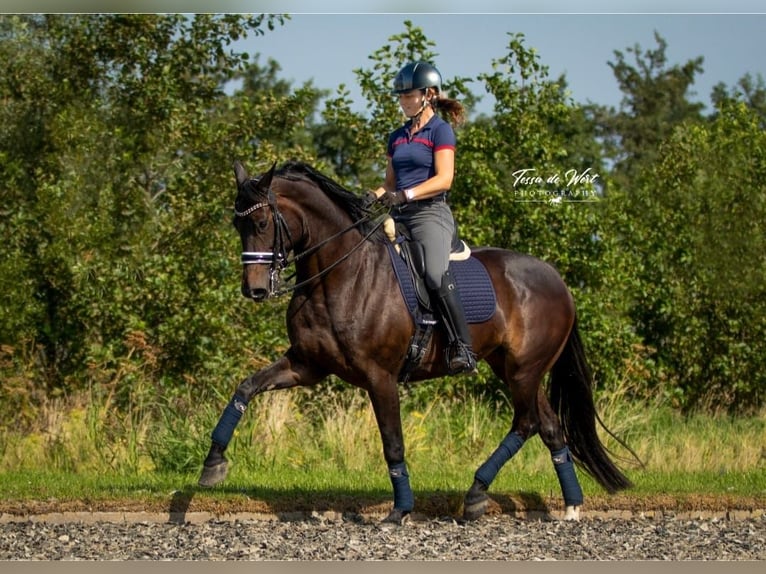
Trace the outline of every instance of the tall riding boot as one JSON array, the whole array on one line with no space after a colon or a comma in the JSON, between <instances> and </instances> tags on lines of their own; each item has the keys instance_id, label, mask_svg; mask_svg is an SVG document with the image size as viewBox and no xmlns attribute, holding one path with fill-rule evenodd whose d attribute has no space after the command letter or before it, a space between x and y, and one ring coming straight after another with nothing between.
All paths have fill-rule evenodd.
<instances>
[{"instance_id":1,"label":"tall riding boot","mask_svg":"<svg viewBox=\"0 0 766 574\"><path fill-rule=\"evenodd\" d=\"M449 345L446 354L446 358L449 374L470 373L476 373L476 358L472 350L472 340L456 284L448 271L443 276L441 287L436 294L438 310L448 335Z\"/></svg>"}]
</instances>

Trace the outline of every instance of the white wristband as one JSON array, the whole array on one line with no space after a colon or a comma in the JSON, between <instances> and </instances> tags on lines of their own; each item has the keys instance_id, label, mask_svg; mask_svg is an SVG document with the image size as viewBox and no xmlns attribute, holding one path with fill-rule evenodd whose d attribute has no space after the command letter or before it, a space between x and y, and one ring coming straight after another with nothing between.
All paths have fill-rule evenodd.
<instances>
[{"instance_id":1,"label":"white wristband","mask_svg":"<svg viewBox=\"0 0 766 574\"><path fill-rule=\"evenodd\" d=\"M403 192L408 202L413 201L415 197L414 192L412 189L407 189Z\"/></svg>"}]
</instances>

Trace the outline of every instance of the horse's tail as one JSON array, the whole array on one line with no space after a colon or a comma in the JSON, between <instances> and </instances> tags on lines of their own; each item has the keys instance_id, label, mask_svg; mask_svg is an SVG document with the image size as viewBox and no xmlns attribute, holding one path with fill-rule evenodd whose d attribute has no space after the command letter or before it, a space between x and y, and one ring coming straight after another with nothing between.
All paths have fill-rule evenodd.
<instances>
[{"instance_id":1,"label":"horse's tail","mask_svg":"<svg viewBox=\"0 0 766 574\"><path fill-rule=\"evenodd\" d=\"M576 462L610 493L633 486L631 481L621 472L610 458L597 433L597 422L623 446L636 456L623 441L613 435L606 427L597 414L593 398L591 373L577 326L576 318L562 353L552 367L549 391L551 404L560 419L565 439Z\"/></svg>"}]
</instances>

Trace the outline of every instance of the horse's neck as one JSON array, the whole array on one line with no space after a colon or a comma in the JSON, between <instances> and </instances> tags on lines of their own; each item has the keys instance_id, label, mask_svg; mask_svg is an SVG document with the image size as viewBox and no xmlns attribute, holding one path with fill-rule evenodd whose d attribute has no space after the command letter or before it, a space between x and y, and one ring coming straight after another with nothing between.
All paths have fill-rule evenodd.
<instances>
[{"instance_id":1,"label":"horse's neck","mask_svg":"<svg viewBox=\"0 0 766 574\"><path fill-rule=\"evenodd\" d=\"M356 256L358 251L365 251L360 244L365 241L364 237L358 227L354 227L354 222L329 198L323 196L321 201L313 201L309 204L291 201L295 207L296 233L294 237L296 243L301 243L300 259L315 258L318 266L327 266L350 253L349 258Z\"/></svg>"}]
</instances>

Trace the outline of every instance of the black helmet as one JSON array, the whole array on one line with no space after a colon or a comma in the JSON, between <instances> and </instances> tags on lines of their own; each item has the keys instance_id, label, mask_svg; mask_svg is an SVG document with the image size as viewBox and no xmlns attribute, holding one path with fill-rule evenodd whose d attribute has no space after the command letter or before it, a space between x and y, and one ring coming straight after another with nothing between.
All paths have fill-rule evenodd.
<instances>
[{"instance_id":1,"label":"black helmet","mask_svg":"<svg viewBox=\"0 0 766 574\"><path fill-rule=\"evenodd\" d=\"M435 87L438 93L441 89L441 84L442 80L441 75L435 67L425 62L412 62L404 66L397 74L393 83L393 94L401 94L416 89L425 89L429 87Z\"/></svg>"}]
</instances>

